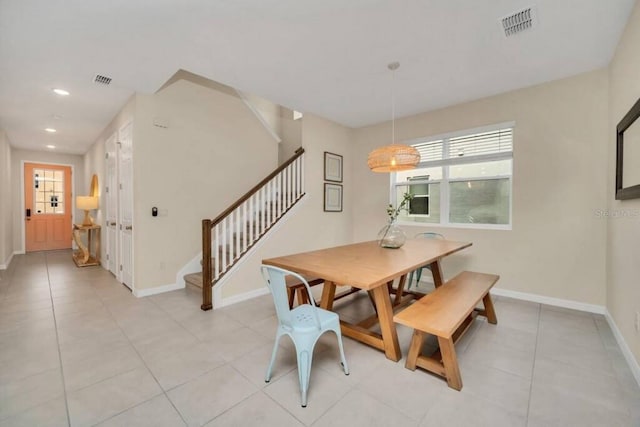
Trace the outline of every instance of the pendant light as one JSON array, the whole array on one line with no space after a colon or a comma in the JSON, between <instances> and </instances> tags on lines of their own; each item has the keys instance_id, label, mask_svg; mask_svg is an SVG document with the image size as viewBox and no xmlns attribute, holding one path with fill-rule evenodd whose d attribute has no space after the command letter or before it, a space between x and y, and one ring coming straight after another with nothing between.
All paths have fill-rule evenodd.
<instances>
[{"instance_id":1,"label":"pendant light","mask_svg":"<svg viewBox=\"0 0 640 427\"><path fill-rule=\"evenodd\" d=\"M406 145L395 143L395 90L394 83L395 71L400 67L398 62L387 64L392 73L392 137L391 144L386 146L380 147L372 151L368 157L368 166L374 172L393 172L414 169L420 161L420 154L416 148Z\"/></svg>"}]
</instances>

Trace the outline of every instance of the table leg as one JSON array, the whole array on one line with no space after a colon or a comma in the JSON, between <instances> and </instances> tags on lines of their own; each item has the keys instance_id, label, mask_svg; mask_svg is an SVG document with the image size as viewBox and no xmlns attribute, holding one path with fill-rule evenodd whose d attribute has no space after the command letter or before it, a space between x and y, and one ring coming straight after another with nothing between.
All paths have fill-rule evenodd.
<instances>
[{"instance_id":1,"label":"table leg","mask_svg":"<svg viewBox=\"0 0 640 427\"><path fill-rule=\"evenodd\" d=\"M399 282L398 286L396 290L395 297L393 304L397 305L401 302L407 277L406 273L405 275L404 273L399 280Z\"/></svg>"},{"instance_id":2,"label":"table leg","mask_svg":"<svg viewBox=\"0 0 640 427\"><path fill-rule=\"evenodd\" d=\"M87 230L87 250L88 248L87 255L87 261L89 257L90 257L92 249L92 230Z\"/></svg>"},{"instance_id":3,"label":"table leg","mask_svg":"<svg viewBox=\"0 0 640 427\"><path fill-rule=\"evenodd\" d=\"M320 306L324 309L332 311L336 288L336 284L330 281L325 281L324 283L321 300Z\"/></svg>"},{"instance_id":4,"label":"table leg","mask_svg":"<svg viewBox=\"0 0 640 427\"><path fill-rule=\"evenodd\" d=\"M384 345L385 354L387 358L397 362L401 357L401 352L397 335L397 331L393 319L393 314L389 291L384 285L373 288L373 294L377 309L382 337Z\"/></svg>"},{"instance_id":5,"label":"table leg","mask_svg":"<svg viewBox=\"0 0 640 427\"><path fill-rule=\"evenodd\" d=\"M443 274L440 262L440 260L437 260L430 264L430 268L433 276L434 282L435 287L437 288L441 286L444 282L443 278Z\"/></svg>"},{"instance_id":6,"label":"table leg","mask_svg":"<svg viewBox=\"0 0 640 427\"><path fill-rule=\"evenodd\" d=\"M81 264L87 264L89 257L89 249L83 244L81 234L81 230L75 229L73 231L73 238L77 245L79 249L76 256L74 258Z\"/></svg>"}]
</instances>

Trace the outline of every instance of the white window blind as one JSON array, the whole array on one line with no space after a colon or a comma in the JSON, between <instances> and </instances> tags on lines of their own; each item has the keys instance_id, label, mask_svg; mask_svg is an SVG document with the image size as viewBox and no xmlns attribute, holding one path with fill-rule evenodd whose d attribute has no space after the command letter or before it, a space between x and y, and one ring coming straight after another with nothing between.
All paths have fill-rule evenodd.
<instances>
[{"instance_id":1,"label":"white window blind","mask_svg":"<svg viewBox=\"0 0 640 427\"><path fill-rule=\"evenodd\" d=\"M493 131L480 133L452 138L449 141L449 149L448 158L453 158L465 156L476 156L512 152L513 148L513 130L510 128Z\"/></svg>"},{"instance_id":2,"label":"white window blind","mask_svg":"<svg viewBox=\"0 0 640 427\"><path fill-rule=\"evenodd\" d=\"M419 151L421 158L420 162L439 161L443 159L443 140L441 139L436 141L422 142L414 144L412 145Z\"/></svg>"},{"instance_id":3,"label":"white window blind","mask_svg":"<svg viewBox=\"0 0 640 427\"><path fill-rule=\"evenodd\" d=\"M412 144L419 152L421 156L420 165L424 167L451 164L468 163L474 161L485 161L492 157L501 158L510 158L513 150L513 127L503 128L463 135L447 137L429 141L420 141Z\"/></svg>"}]
</instances>

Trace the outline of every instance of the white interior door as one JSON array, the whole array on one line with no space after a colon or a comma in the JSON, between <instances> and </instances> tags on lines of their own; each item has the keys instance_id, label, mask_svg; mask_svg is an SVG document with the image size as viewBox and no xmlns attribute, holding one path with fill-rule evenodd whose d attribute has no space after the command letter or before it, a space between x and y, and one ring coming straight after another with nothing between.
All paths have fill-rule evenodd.
<instances>
[{"instance_id":1,"label":"white interior door","mask_svg":"<svg viewBox=\"0 0 640 427\"><path fill-rule=\"evenodd\" d=\"M119 131L118 140L118 174L119 178L118 187L119 224L118 229L120 247L119 258L120 281L133 290L133 191L133 166L132 161L133 149L132 133L133 127L131 121L122 127Z\"/></svg>"},{"instance_id":2,"label":"white interior door","mask_svg":"<svg viewBox=\"0 0 640 427\"><path fill-rule=\"evenodd\" d=\"M121 281L119 271L117 231L118 217L117 200L118 202L118 194L117 149L117 133L115 133L105 141L106 173L105 199L106 206L106 221L105 225L106 233L105 246L107 265L107 269L116 276L119 281Z\"/></svg>"}]
</instances>

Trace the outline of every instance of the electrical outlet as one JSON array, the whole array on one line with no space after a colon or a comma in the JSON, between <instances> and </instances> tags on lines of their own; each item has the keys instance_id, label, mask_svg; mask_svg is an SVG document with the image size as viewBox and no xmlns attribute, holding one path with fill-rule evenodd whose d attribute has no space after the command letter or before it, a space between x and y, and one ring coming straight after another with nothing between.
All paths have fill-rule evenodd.
<instances>
[{"instance_id":1,"label":"electrical outlet","mask_svg":"<svg viewBox=\"0 0 640 427\"><path fill-rule=\"evenodd\" d=\"M635 323L635 327L636 333L640 333L640 311L638 311L637 313L636 311Z\"/></svg>"},{"instance_id":2,"label":"electrical outlet","mask_svg":"<svg viewBox=\"0 0 640 427\"><path fill-rule=\"evenodd\" d=\"M160 262L159 265L159 270L163 271L165 268L165 264L164 262Z\"/></svg>"}]
</instances>

